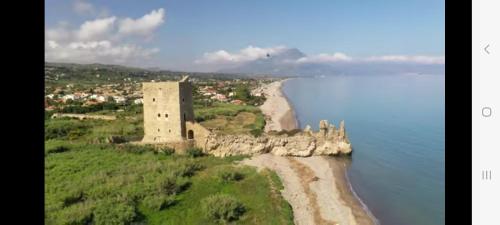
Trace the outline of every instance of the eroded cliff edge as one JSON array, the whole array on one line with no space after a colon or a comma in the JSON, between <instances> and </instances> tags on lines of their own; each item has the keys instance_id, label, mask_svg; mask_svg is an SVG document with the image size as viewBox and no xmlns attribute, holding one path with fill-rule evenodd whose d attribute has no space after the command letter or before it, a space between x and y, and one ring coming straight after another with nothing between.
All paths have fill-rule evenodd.
<instances>
[{"instance_id":1,"label":"eroded cliff edge","mask_svg":"<svg viewBox=\"0 0 500 225\"><path fill-rule=\"evenodd\" d=\"M309 125L303 130L296 130L285 132L272 132L266 133L259 137L255 137L250 135L220 135L212 132L207 135L205 141L197 141L196 145L204 150L208 154L221 157L236 155L252 155L268 153L281 156L296 156L305 157L315 155L329 155L350 154L352 150L350 142L346 134L345 129L344 122L341 121L338 129L326 120L321 120L319 124L319 132L314 132Z\"/></svg>"}]
</instances>

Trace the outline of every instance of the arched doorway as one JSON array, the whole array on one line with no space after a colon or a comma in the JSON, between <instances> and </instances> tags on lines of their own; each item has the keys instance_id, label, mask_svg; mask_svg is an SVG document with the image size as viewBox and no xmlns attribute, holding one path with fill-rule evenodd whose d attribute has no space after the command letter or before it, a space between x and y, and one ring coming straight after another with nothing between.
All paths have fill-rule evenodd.
<instances>
[{"instance_id":1,"label":"arched doorway","mask_svg":"<svg viewBox=\"0 0 500 225\"><path fill-rule=\"evenodd\" d=\"M188 139L193 139L194 138L194 134L193 130L189 130L188 133Z\"/></svg>"}]
</instances>

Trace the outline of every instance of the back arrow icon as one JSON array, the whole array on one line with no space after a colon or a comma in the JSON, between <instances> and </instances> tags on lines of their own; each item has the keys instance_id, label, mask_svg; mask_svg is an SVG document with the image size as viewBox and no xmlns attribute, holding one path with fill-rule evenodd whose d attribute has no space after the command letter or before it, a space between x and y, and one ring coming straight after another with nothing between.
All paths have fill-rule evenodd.
<instances>
[{"instance_id":1,"label":"back arrow icon","mask_svg":"<svg viewBox=\"0 0 500 225\"><path fill-rule=\"evenodd\" d=\"M491 54L490 53L488 50L488 49L490 45L488 44L484 49L487 54Z\"/></svg>"}]
</instances>

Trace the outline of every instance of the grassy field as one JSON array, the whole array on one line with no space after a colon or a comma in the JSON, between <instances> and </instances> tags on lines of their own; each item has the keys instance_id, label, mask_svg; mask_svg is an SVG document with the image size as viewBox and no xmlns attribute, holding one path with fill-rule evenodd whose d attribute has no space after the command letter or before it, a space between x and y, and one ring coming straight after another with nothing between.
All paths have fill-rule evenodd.
<instances>
[{"instance_id":1,"label":"grassy field","mask_svg":"<svg viewBox=\"0 0 500 225\"><path fill-rule=\"evenodd\" d=\"M143 136L142 112L126 110L122 112L106 112L117 115L117 120L111 121L97 120L45 119L45 224L95 224L216 224L220 222L207 217L201 202L210 197L219 194L224 194L234 199L244 206L244 213L229 224L293 224L293 217L291 207L282 197L279 192L283 187L276 174L267 170L259 172L254 168L234 163L244 157L217 158L210 156L195 157L187 155L174 155L169 151L157 152L148 146L139 147L126 144L113 144L105 141L108 136L121 136L125 141L136 140ZM209 124L221 119L226 121L223 129L244 132L250 132L263 126L263 118L256 107L246 106L219 105L210 108L196 109L195 115L212 115L216 116L203 122Z\"/></svg>"},{"instance_id":2,"label":"grassy field","mask_svg":"<svg viewBox=\"0 0 500 225\"><path fill-rule=\"evenodd\" d=\"M225 103L218 103L208 107L195 107L195 115L198 121L205 127L213 129L217 132L224 134L252 134L256 136L260 135L262 133L265 126L265 119L259 108L255 106L243 105L237 105Z\"/></svg>"}]
</instances>

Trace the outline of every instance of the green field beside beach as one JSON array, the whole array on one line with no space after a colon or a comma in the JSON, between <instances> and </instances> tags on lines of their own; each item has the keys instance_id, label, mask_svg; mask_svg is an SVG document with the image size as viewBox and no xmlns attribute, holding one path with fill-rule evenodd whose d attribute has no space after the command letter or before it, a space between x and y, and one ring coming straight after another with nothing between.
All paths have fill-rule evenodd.
<instances>
[{"instance_id":1,"label":"green field beside beach","mask_svg":"<svg viewBox=\"0 0 500 225\"><path fill-rule=\"evenodd\" d=\"M292 209L279 192L284 187L275 173L267 170L259 172L253 167L237 165L236 162L245 157L232 157L220 158L202 155L198 149L192 149L185 155L178 155L166 148L158 150L150 146L136 146L125 142L140 140L143 135L142 112L141 107L130 107L118 112L111 110L93 113L98 114L116 115L117 120L81 120L65 118L52 119L48 113L45 122L45 224L130 224L134 222L141 224L215 224L227 221L209 216L219 211L234 213L227 220L234 224L293 224ZM264 124L262 115L257 107L222 104L206 108L195 108L195 114L206 116L205 123L226 119L227 125L220 128L238 130L244 133L263 128ZM234 121L247 121L238 127Z\"/></svg>"}]
</instances>

